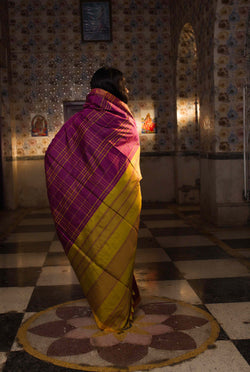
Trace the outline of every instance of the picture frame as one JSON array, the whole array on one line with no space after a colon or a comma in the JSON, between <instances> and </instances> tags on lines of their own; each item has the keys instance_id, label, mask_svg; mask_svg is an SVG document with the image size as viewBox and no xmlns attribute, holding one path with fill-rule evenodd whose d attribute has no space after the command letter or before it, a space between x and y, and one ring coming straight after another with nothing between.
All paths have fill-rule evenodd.
<instances>
[{"instance_id":1,"label":"picture frame","mask_svg":"<svg viewBox=\"0 0 250 372\"><path fill-rule=\"evenodd\" d=\"M31 113L31 136L34 137L41 137L48 136L48 123L47 119L46 114L41 114Z\"/></svg>"},{"instance_id":2,"label":"picture frame","mask_svg":"<svg viewBox=\"0 0 250 372\"><path fill-rule=\"evenodd\" d=\"M90 0L80 0L81 27L82 38L82 42L105 41L112 41L112 33L111 10L111 0L100 0L96 1Z\"/></svg>"}]
</instances>

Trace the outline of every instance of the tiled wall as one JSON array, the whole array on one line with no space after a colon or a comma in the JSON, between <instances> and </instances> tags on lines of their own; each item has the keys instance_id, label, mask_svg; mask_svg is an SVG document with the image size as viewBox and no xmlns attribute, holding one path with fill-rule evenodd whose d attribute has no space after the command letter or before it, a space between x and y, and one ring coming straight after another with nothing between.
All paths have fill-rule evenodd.
<instances>
[{"instance_id":1,"label":"tiled wall","mask_svg":"<svg viewBox=\"0 0 250 372\"><path fill-rule=\"evenodd\" d=\"M247 69L246 59L247 52L246 47L246 35L248 16L250 9L249 0L237 0L231 1L219 0L216 11L214 60L215 64L214 78L215 84L215 151L238 152L243 151L243 87L247 80L247 75L249 75L249 64Z\"/></svg>"},{"instance_id":2,"label":"tiled wall","mask_svg":"<svg viewBox=\"0 0 250 372\"><path fill-rule=\"evenodd\" d=\"M180 37L178 48L177 68L176 81L176 92L177 100L176 104L177 114L177 145L176 147L177 151L199 151L199 126L198 128L199 112L197 70L198 69L197 54L196 39L194 31L191 24L188 23L183 26Z\"/></svg>"},{"instance_id":3,"label":"tiled wall","mask_svg":"<svg viewBox=\"0 0 250 372\"><path fill-rule=\"evenodd\" d=\"M4 155L8 160L8 166L16 177L23 180L20 186L24 200L31 190L37 159L42 162L44 153L53 136L63 124L63 101L83 100L89 91L89 80L94 71L102 65L112 65L122 70L127 78L131 95L130 106L135 116L140 131L142 118L148 110L157 122L157 133L141 134L141 146L142 152L166 155L161 163L159 156L142 158L145 171L144 186L149 199L161 196L161 200L172 200L176 183L176 172L171 155L176 150L186 153L200 150L206 159L207 154L217 155L223 153L241 153L243 147L242 114L242 88L247 76L247 69L243 53L245 43L249 5L249 0L112 0L112 20L113 38L112 42L98 42L82 43L79 4L80 0L8 0L9 10L12 84L8 85L7 75L1 73L1 112L4 113L3 138ZM198 98L200 106L199 114L199 128L200 138L190 132L188 120L182 128L181 135L177 136L176 93L180 91L176 79L180 74L177 61L180 35L185 24L191 24L197 48ZM31 119L36 114L43 115L48 121L48 136L38 137L31 136ZM204 200L209 200L214 186L207 190L203 186L213 179L209 163L201 178ZM167 178L161 186L152 185L152 181L161 177L163 173ZM196 160L195 176L188 184L196 187L199 165ZM20 164L27 161L29 165L24 174L20 175L24 168ZM10 159L18 159L17 164L12 166ZM41 192L36 186L35 193L40 196ZM223 184L222 188L231 181L227 179ZM158 190L163 187L172 193ZM182 180L176 187L182 188L183 184ZM166 174L166 163L171 171ZM194 93L194 85L188 84L191 88ZM185 44L181 53L185 53ZM183 170L179 165L179 174ZM217 203L213 201L215 210ZM158 172L155 179L154 171Z\"/></svg>"},{"instance_id":4,"label":"tiled wall","mask_svg":"<svg viewBox=\"0 0 250 372\"><path fill-rule=\"evenodd\" d=\"M171 10L172 16L171 20L172 38L172 47L174 55L174 60L177 60L178 50L178 44L174 41L179 40L181 32L185 24L190 24L194 32L194 37L196 42L197 52L197 65L198 85L197 89L200 106L200 115L199 119L200 133L200 142L199 146L202 152L208 152L212 150L214 137L214 96L213 73L213 49L214 29L216 2L216 0L187 0L185 1L177 0L171 4ZM188 126L186 130L186 136L183 132L184 137L188 137ZM195 141L193 141L193 150L195 147Z\"/></svg>"},{"instance_id":5,"label":"tiled wall","mask_svg":"<svg viewBox=\"0 0 250 372\"><path fill-rule=\"evenodd\" d=\"M168 2L164 0L153 1L149 0L112 0L112 20L113 42L99 42L81 43L80 9L79 0L10 0L9 7L11 58L12 72L13 76L11 93L12 105L12 120L11 125L16 136L16 149L11 146L7 124L4 131L4 147L5 155L21 157L43 155L49 143L54 135L64 122L62 101L83 100L89 91L89 80L95 70L104 64L112 65L122 70L127 78L131 95L131 108L134 113L140 130L142 112L146 109L153 111L157 120L157 134L146 134L141 137L142 151L160 151L173 150L174 139L172 73L169 60L170 48L170 31ZM49 137L31 137L31 119L34 114L41 114L48 120Z\"/></svg>"},{"instance_id":6,"label":"tiled wall","mask_svg":"<svg viewBox=\"0 0 250 372\"><path fill-rule=\"evenodd\" d=\"M63 123L62 101L67 100L83 100L89 90L89 80L93 72L102 65L109 64L120 68L125 74L129 82L131 97L130 105L140 130L142 115L145 109L154 112L157 123L157 134L141 135L142 151L171 151L175 149L175 96L174 85L178 44L180 32L186 22L191 22L197 42L199 86L198 90L201 108L200 125L202 151L242 151L242 87L246 74L245 60L242 56L246 34L246 26L249 0L191 0L170 2L163 0L112 0L112 12L113 42L81 43L79 0L43 0L13 0L9 2L10 42L11 50L12 86L9 93L12 99L11 124L12 140L10 138L10 122L6 123L4 130L4 152L6 156L32 156L43 155L51 139ZM41 114L47 118L49 129L49 137L31 137L31 119L34 114ZM197 142L189 136L187 125L181 134L190 150L197 148ZM170 22L173 26L172 48L170 37ZM6 88L2 93L3 101L7 100ZM17 144L11 144L14 134ZM185 149L185 144L181 143L179 147Z\"/></svg>"},{"instance_id":7,"label":"tiled wall","mask_svg":"<svg viewBox=\"0 0 250 372\"><path fill-rule=\"evenodd\" d=\"M173 40L177 39L184 24L190 22L194 30L197 43L199 84L198 89L200 104L200 115L201 151L206 152L241 152L243 148L242 114L242 91L243 85L246 81L247 73L246 57L244 51L246 36L248 15L250 7L249 0L224 0L212 1L208 0L182 1L177 0L172 6L176 16L172 20L173 34Z\"/></svg>"},{"instance_id":8,"label":"tiled wall","mask_svg":"<svg viewBox=\"0 0 250 372\"><path fill-rule=\"evenodd\" d=\"M8 4L7 0L2 0L0 3L0 27L1 31L0 44L0 106L1 126L0 131L2 137L3 133L3 128L4 126L5 149L11 147L10 143L11 141L11 131L9 123L10 123L10 115L9 94L10 72L10 65L8 62L10 52L9 48L8 31L8 17L5 16L8 15ZM3 144L1 141L1 148Z\"/></svg>"}]
</instances>

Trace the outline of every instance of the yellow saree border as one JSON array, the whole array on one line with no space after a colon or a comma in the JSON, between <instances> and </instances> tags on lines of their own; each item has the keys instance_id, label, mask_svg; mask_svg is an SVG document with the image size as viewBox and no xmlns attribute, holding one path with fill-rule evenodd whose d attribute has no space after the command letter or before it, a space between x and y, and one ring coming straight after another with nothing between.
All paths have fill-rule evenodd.
<instances>
[{"instance_id":1,"label":"yellow saree border","mask_svg":"<svg viewBox=\"0 0 250 372\"><path fill-rule=\"evenodd\" d=\"M68 257L81 285L82 289L90 304L97 323L100 328L115 329L119 330L128 326L133 311L132 290L133 267L136 251L141 203L139 163L139 148L133 158L128 164L127 169L114 187L110 192L85 226L68 252Z\"/></svg>"}]
</instances>

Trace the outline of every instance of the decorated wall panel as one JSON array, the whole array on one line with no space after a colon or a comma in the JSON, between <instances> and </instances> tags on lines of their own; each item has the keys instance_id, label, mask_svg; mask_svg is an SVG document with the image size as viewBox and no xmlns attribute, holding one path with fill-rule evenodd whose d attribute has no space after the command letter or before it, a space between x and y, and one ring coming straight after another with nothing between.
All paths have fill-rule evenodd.
<instances>
[{"instance_id":1,"label":"decorated wall panel","mask_svg":"<svg viewBox=\"0 0 250 372\"><path fill-rule=\"evenodd\" d=\"M215 119L216 131L215 129L216 141L215 150L222 152L243 152L243 88L247 81L248 70L247 63L246 38L247 34L247 22L250 9L249 1L245 0L235 0L233 1L219 0L217 5L215 29L215 48L214 52L215 66L214 78L215 84Z\"/></svg>"},{"instance_id":2,"label":"decorated wall panel","mask_svg":"<svg viewBox=\"0 0 250 372\"><path fill-rule=\"evenodd\" d=\"M89 90L89 80L93 72L103 64L113 65L123 70L128 80L131 94L130 107L135 115L139 132L144 124L148 114L155 125L155 129L141 134L142 151L173 151L175 147L175 128L176 124L175 95L174 85L178 52L177 47L181 31L186 22L192 25L197 39L198 93L200 100L200 147L202 152L241 152L243 144L242 117L242 89L246 76L246 60L244 50L249 4L248 0L192 0L170 2L162 0L155 1L147 0L112 0L112 20L113 42L81 43L79 0L13 0L8 2L9 11L12 81L11 89L7 84L1 84L1 97L3 107L11 107L8 118L4 123L3 133L4 151L5 156L38 156L43 155L53 136L63 124L63 101L84 99ZM41 115L47 123L48 136L32 136L32 118L36 115ZM187 139L190 135L184 131L182 137ZM189 140L189 145L196 142Z\"/></svg>"},{"instance_id":3,"label":"decorated wall panel","mask_svg":"<svg viewBox=\"0 0 250 372\"><path fill-rule=\"evenodd\" d=\"M195 151L199 148L201 152L208 152L213 151L215 141L214 130L214 92L213 69L213 57L214 27L215 18L216 0L193 0L195 1L187 0L185 1L177 0L171 3L171 9L172 49L174 68L178 68L178 47L183 27L188 24L192 27L195 37L197 52L197 97L199 101L199 140L196 134L190 137L190 131L189 126L184 126L182 130L182 139L180 142L177 135L177 149L182 147L184 151ZM184 54L188 52L190 45L186 44L182 49ZM178 97L178 87L176 87L176 100ZM176 69L173 73L177 74ZM179 119L176 116L176 121Z\"/></svg>"},{"instance_id":4,"label":"decorated wall panel","mask_svg":"<svg viewBox=\"0 0 250 372\"><path fill-rule=\"evenodd\" d=\"M154 1L148 0L112 0L112 22L113 40L109 42L90 42L82 43L79 4L79 0L13 0L9 2L10 36L12 76L12 90L11 94L12 114L11 123L5 123L5 156L29 157L43 155L52 138L63 124L63 101L82 100L89 91L89 80L96 69L104 65L112 65L122 70L127 78L130 92L130 107L135 114L139 132L148 118L155 124L155 128L141 134L142 151L168 151L174 149L174 132L172 98L173 92L172 73L169 61L170 47L170 27L168 2L163 0ZM47 124L47 130L36 136L32 135L32 118L39 114ZM16 141L15 149L11 148L8 130L11 125Z\"/></svg>"}]
</instances>

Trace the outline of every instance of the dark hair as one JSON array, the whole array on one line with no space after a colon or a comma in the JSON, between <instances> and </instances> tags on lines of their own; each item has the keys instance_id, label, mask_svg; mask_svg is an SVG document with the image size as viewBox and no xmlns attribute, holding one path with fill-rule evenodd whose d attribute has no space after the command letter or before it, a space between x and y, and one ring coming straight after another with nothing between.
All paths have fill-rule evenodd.
<instances>
[{"instance_id":1,"label":"dark hair","mask_svg":"<svg viewBox=\"0 0 250 372\"><path fill-rule=\"evenodd\" d=\"M90 82L91 89L98 88L100 88L107 91L126 103L128 102L128 94L126 90L125 81L123 73L117 69L110 67L102 67L95 72Z\"/></svg>"}]
</instances>

